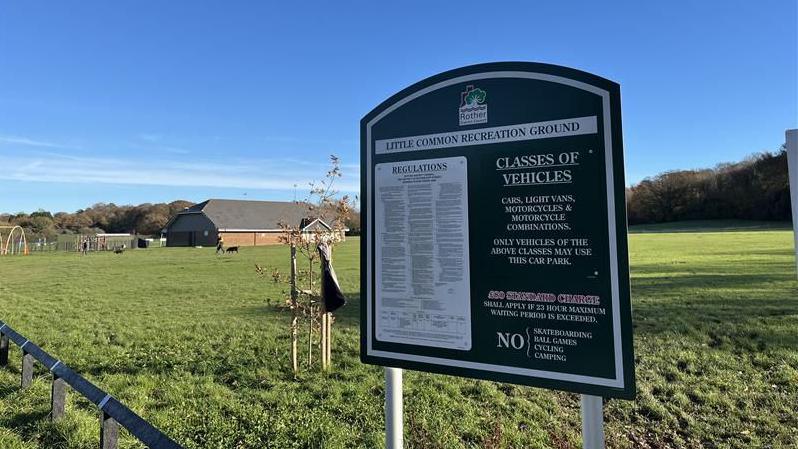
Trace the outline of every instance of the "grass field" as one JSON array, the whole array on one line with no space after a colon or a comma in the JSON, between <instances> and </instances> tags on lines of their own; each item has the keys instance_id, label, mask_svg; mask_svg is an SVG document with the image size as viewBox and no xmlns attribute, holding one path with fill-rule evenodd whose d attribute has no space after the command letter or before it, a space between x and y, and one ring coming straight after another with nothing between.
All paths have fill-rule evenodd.
<instances>
[{"instance_id":1,"label":"grass field","mask_svg":"<svg viewBox=\"0 0 798 449\"><path fill-rule=\"evenodd\" d=\"M255 276L254 263L287 269L288 253L285 247L243 248L238 256L215 258L212 249L156 249L82 256L60 253L0 259L0 318L117 397L187 448L311 448L383 447L383 370L358 362L358 245L354 238L336 250L336 268L350 302L336 322L332 374L305 372L298 381L289 374L287 316L277 308L283 289ZM651 233L630 236L638 398L634 401L610 400L604 409L609 448L742 448L757 447L790 448L798 446L798 296L791 231L770 230L753 232ZM407 448L575 448L580 446L578 395L407 371L405 376ZM93 405L69 395L67 418L54 425L48 421L49 378L40 367L32 389L19 391L19 351L14 345L10 370L0 370L0 448L96 448L99 422ZM121 447L140 447L125 434Z\"/></svg>"},{"instance_id":2,"label":"grass field","mask_svg":"<svg viewBox=\"0 0 798 449\"><path fill-rule=\"evenodd\" d=\"M792 223L785 221L767 221L745 220L687 220L689 221L671 222L629 226L630 233L664 233L687 232L732 232L766 230L792 230Z\"/></svg>"}]
</instances>

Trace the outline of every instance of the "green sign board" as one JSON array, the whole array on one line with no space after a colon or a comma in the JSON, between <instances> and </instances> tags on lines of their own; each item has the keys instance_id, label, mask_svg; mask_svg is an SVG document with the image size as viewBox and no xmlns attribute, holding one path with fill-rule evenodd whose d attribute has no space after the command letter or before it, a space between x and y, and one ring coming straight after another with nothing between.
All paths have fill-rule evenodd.
<instances>
[{"instance_id":1,"label":"green sign board","mask_svg":"<svg viewBox=\"0 0 798 449\"><path fill-rule=\"evenodd\" d=\"M591 74L564 67L533 63L491 63L462 68L436 75L407 88L380 104L361 120L361 210L363 223L361 289L365 301L361 309L361 359L366 363L565 390L606 397L631 398L635 395L619 84Z\"/></svg>"}]
</instances>

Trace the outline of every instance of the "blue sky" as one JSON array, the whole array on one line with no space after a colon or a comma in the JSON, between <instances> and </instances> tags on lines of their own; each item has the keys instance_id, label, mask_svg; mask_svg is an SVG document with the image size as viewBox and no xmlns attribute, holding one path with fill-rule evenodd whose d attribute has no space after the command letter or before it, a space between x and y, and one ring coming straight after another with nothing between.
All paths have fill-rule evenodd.
<instances>
[{"instance_id":1,"label":"blue sky","mask_svg":"<svg viewBox=\"0 0 798 449\"><path fill-rule=\"evenodd\" d=\"M5 2L0 10L0 213L42 209L72 211L98 202L133 203L222 198L291 200L307 191L307 182L322 175L330 153L340 156L345 167L340 189L350 191L358 189L359 119L385 98L412 83L439 72L473 63L510 60L536 61L572 66L621 83L628 183L671 169L708 167L782 145L785 128L798 127L798 14L795 0L765 1L571 2L333 2L157 1Z\"/></svg>"}]
</instances>

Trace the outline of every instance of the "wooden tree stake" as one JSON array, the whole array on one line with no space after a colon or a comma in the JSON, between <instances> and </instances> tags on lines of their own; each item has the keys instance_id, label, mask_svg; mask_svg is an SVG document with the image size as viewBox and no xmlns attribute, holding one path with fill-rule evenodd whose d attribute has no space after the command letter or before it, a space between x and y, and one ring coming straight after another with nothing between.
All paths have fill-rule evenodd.
<instances>
[{"instance_id":1,"label":"wooden tree stake","mask_svg":"<svg viewBox=\"0 0 798 449\"><path fill-rule=\"evenodd\" d=\"M331 369L331 349L332 345L331 334L332 336L331 329L333 318L332 313L328 311L327 316L327 339L326 337L327 345L327 366L328 370Z\"/></svg>"},{"instance_id":2,"label":"wooden tree stake","mask_svg":"<svg viewBox=\"0 0 798 449\"><path fill-rule=\"evenodd\" d=\"M294 376L298 376L298 349L297 345L298 337L298 300L297 277L296 252L296 245L292 243L291 246L291 304L292 310L291 333L291 359Z\"/></svg>"},{"instance_id":3,"label":"wooden tree stake","mask_svg":"<svg viewBox=\"0 0 798 449\"><path fill-rule=\"evenodd\" d=\"M309 307L308 324L309 322L308 331L308 370L312 365L312 353L313 321L313 312L312 295L309 295L308 303Z\"/></svg>"},{"instance_id":4,"label":"wooden tree stake","mask_svg":"<svg viewBox=\"0 0 798 449\"><path fill-rule=\"evenodd\" d=\"M321 323L320 327L321 341L321 353L322 367L322 371L326 371L328 369L327 356L328 335L327 332L327 313L323 311L322 307L321 314Z\"/></svg>"}]
</instances>

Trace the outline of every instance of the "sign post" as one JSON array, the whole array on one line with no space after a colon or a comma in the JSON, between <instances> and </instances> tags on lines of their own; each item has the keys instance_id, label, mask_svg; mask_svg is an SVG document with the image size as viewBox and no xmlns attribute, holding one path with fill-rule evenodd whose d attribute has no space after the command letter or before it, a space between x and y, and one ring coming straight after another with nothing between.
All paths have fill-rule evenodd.
<instances>
[{"instance_id":1,"label":"sign post","mask_svg":"<svg viewBox=\"0 0 798 449\"><path fill-rule=\"evenodd\" d=\"M604 449L603 415L602 404L603 401L601 397L583 394L581 397L581 413L582 425L583 449Z\"/></svg>"},{"instance_id":2,"label":"sign post","mask_svg":"<svg viewBox=\"0 0 798 449\"><path fill-rule=\"evenodd\" d=\"M403 377L403 369L386 367L385 369L386 385L385 401L386 427L386 449L401 449L403 446L403 387L402 383Z\"/></svg>"},{"instance_id":3,"label":"sign post","mask_svg":"<svg viewBox=\"0 0 798 449\"><path fill-rule=\"evenodd\" d=\"M788 162L789 184L791 198L792 214L792 218L794 233L794 245L796 256L796 267L798 271L798 129L791 129L786 131L786 150Z\"/></svg>"},{"instance_id":4,"label":"sign post","mask_svg":"<svg viewBox=\"0 0 798 449\"><path fill-rule=\"evenodd\" d=\"M630 399L635 396L620 100L620 85L597 76L565 67L532 63L494 63L466 67L439 74L406 88L378 106L361 120L361 212L364 218L361 246L361 287L365 300L361 313L361 360L366 363L583 393L585 447L603 447L601 396ZM386 397L396 395L396 373L386 369ZM389 429L396 429L396 409L386 408Z\"/></svg>"}]
</instances>

